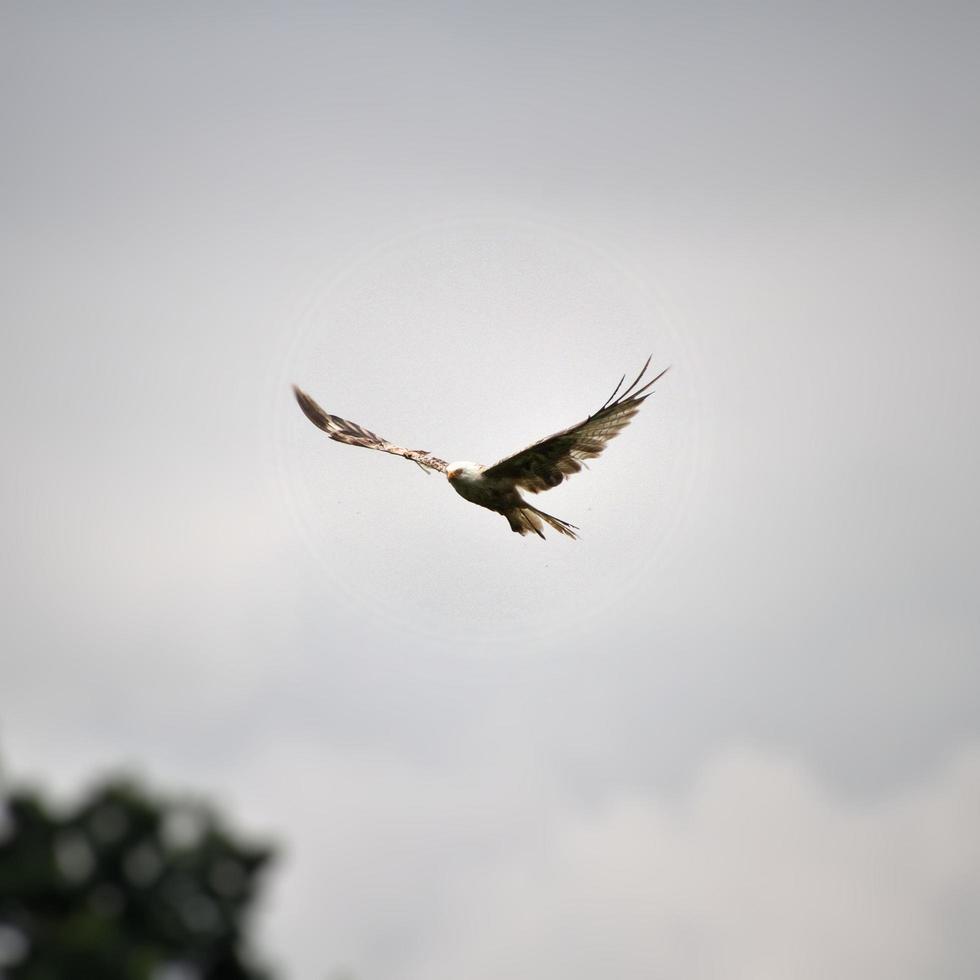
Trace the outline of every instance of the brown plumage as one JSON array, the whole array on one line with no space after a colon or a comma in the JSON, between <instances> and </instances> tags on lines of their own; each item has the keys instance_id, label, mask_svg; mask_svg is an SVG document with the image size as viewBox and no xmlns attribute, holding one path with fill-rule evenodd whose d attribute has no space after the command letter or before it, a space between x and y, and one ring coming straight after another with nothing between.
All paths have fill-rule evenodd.
<instances>
[{"instance_id":1,"label":"brown plumage","mask_svg":"<svg viewBox=\"0 0 980 980\"><path fill-rule=\"evenodd\" d=\"M574 525L539 510L521 497L519 489L537 493L551 489L582 468L583 460L599 457L608 442L625 428L651 392L651 388L666 372L667 368L641 387L640 383L650 363L649 357L634 382L619 394L625 375L600 409L579 423L545 438L488 467L469 462L447 463L424 450L409 450L393 444L357 424L326 413L310 396L293 385L296 398L306 417L335 441L391 453L410 459L424 469L444 472L455 490L468 501L503 515L514 532L523 535L534 533L543 538L544 524L569 537L576 538Z\"/></svg>"},{"instance_id":2,"label":"brown plumage","mask_svg":"<svg viewBox=\"0 0 980 980\"><path fill-rule=\"evenodd\" d=\"M446 472L447 462L423 450L408 450L390 443L358 424L327 413L307 394L293 384L294 394L303 412L311 422L326 433L333 440L350 445L379 450L401 456L415 462L423 468Z\"/></svg>"},{"instance_id":3,"label":"brown plumage","mask_svg":"<svg viewBox=\"0 0 980 980\"><path fill-rule=\"evenodd\" d=\"M566 478L582 469L581 460L596 458L603 452L608 441L615 437L626 427L648 395L649 389L667 372L667 367L641 388L636 388L651 362L649 358L635 380L619 397L615 397L625 379L625 374L610 397L600 409L579 423L545 438L487 468L483 473L489 478L509 478L520 488L533 493L542 492L560 485Z\"/></svg>"}]
</instances>

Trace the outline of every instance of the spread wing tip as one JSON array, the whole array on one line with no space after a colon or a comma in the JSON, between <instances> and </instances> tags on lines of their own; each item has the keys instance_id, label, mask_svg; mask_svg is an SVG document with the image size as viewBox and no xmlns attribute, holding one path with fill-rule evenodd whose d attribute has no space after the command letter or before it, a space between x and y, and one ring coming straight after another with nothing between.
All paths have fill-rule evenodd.
<instances>
[{"instance_id":1,"label":"spread wing tip","mask_svg":"<svg viewBox=\"0 0 980 980\"><path fill-rule=\"evenodd\" d=\"M641 401L645 399L648 395L654 393L648 390L669 371L671 366L669 364L655 377L633 393L632 398Z\"/></svg>"},{"instance_id":2,"label":"spread wing tip","mask_svg":"<svg viewBox=\"0 0 980 980\"><path fill-rule=\"evenodd\" d=\"M326 431L328 431L326 414L314 399L293 383L292 389L297 402L306 417L316 426Z\"/></svg>"},{"instance_id":3,"label":"spread wing tip","mask_svg":"<svg viewBox=\"0 0 980 980\"><path fill-rule=\"evenodd\" d=\"M652 353L647 359L638 375L630 385L620 393L620 389L626 376L623 375L610 396L600 408L589 416L587 420L591 420L605 411L630 402L638 404L644 400L651 387L665 375L670 368L669 365L652 379L639 388L637 386L645 374L652 360Z\"/></svg>"}]
</instances>

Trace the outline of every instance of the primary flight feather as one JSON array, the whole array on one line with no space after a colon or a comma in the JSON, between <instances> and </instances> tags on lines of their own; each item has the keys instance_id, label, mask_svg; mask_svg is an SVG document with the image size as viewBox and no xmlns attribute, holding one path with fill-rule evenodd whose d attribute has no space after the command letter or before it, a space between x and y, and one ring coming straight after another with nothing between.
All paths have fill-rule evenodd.
<instances>
[{"instance_id":1,"label":"primary flight feather","mask_svg":"<svg viewBox=\"0 0 980 980\"><path fill-rule=\"evenodd\" d=\"M444 472L457 493L468 501L503 515L513 531L521 535L533 532L544 538L543 527L545 523L560 533L574 539L578 530L574 525L539 510L521 496L520 489L536 493L555 487L582 468L582 460L599 457L608 442L625 428L648 396L653 385L666 373L666 369L638 388L651 361L649 357L634 382L619 394L625 375L600 409L579 423L547 437L488 467L465 461L448 463L426 451L406 449L391 443L357 424L326 413L310 396L294 385L293 390L300 407L309 420L335 441L378 450L410 459L424 469Z\"/></svg>"}]
</instances>

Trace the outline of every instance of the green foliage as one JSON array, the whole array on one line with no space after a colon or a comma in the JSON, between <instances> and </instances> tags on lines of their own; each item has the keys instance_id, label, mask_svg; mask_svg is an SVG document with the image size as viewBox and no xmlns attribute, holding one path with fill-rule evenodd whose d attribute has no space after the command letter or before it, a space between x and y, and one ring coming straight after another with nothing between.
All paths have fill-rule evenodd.
<instances>
[{"instance_id":1,"label":"green foliage","mask_svg":"<svg viewBox=\"0 0 980 980\"><path fill-rule=\"evenodd\" d=\"M243 921L272 853L268 847L236 841L210 812L198 805L154 801L132 783L114 782L101 786L68 815L55 814L36 794L18 792L8 798L0 829L0 976L14 980L258 980L268 976L250 964L243 948Z\"/></svg>"}]
</instances>

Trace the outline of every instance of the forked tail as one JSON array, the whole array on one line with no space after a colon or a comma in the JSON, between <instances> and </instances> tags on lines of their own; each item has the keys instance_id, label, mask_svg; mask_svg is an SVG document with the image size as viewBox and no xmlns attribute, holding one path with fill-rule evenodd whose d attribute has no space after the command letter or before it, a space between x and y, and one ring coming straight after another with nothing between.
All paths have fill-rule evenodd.
<instances>
[{"instance_id":1,"label":"forked tail","mask_svg":"<svg viewBox=\"0 0 980 980\"><path fill-rule=\"evenodd\" d=\"M577 527L563 520L548 514L525 502L521 507L514 508L503 513L513 531L523 536L532 532L542 538L546 538L543 532L543 523L546 523L556 531L573 539L577 539Z\"/></svg>"}]
</instances>

